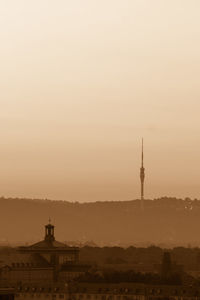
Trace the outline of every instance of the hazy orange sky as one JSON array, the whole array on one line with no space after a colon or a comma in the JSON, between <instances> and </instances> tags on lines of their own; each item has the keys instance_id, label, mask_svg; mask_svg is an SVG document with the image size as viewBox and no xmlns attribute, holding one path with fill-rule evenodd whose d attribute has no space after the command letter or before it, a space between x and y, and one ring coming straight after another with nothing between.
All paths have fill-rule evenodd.
<instances>
[{"instance_id":1,"label":"hazy orange sky","mask_svg":"<svg viewBox=\"0 0 200 300\"><path fill-rule=\"evenodd\" d=\"M138 198L140 194L140 186L139 175L141 138L144 137L146 178L145 183L145 198L152 198L166 195L170 196L200 198L200 10L200 0L33 0L0 0L0 37L1 41L0 54L1 60L0 83L0 140L0 195L6 196L60 199L72 201L123 200Z\"/></svg>"}]
</instances>

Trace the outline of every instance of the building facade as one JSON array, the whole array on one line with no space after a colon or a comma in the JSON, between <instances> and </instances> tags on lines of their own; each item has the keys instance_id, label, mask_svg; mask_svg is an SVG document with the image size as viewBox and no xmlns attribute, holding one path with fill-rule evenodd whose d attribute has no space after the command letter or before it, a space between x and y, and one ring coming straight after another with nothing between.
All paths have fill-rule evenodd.
<instances>
[{"instance_id":1,"label":"building facade","mask_svg":"<svg viewBox=\"0 0 200 300\"><path fill-rule=\"evenodd\" d=\"M200 300L200 287L178 286L164 286L148 285L132 283L104 284L86 283L81 283L77 284L53 285L45 285L45 284L38 286L29 285L21 286L16 287L15 292L15 299L22 300L30 300L37 299L44 300L53 299L82 300Z\"/></svg>"}]
</instances>

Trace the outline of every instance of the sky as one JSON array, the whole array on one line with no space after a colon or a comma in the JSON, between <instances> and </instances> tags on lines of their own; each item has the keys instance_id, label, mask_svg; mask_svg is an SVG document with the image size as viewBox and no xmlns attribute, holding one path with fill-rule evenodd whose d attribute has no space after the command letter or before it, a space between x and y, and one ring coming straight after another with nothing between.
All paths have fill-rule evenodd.
<instances>
[{"instance_id":1,"label":"sky","mask_svg":"<svg viewBox=\"0 0 200 300\"><path fill-rule=\"evenodd\" d=\"M0 195L7 197L46 198L50 199L85 202L96 201L132 200L140 197L140 185L139 172L141 160L141 139L144 138L145 189L145 198L150 199L166 196L200 198L200 55L200 0L34 0L0 0L0 58L1 62L0 75Z\"/></svg>"}]
</instances>

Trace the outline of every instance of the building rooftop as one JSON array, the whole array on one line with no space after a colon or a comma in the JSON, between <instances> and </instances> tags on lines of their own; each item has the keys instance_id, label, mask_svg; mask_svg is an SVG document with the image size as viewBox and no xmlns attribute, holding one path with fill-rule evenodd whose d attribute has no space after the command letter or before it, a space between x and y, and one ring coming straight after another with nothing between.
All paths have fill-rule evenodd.
<instances>
[{"instance_id":1,"label":"building rooftop","mask_svg":"<svg viewBox=\"0 0 200 300\"><path fill-rule=\"evenodd\" d=\"M45 239L41 241L34 244L28 247L33 248L64 248L69 247L66 244L59 242L55 240L47 240Z\"/></svg>"},{"instance_id":2,"label":"building rooftop","mask_svg":"<svg viewBox=\"0 0 200 300\"><path fill-rule=\"evenodd\" d=\"M68 251L75 251L75 252L79 251L79 248L77 247L71 247L65 244L55 240L54 231L54 225L50 224L45 225L45 236L43 240L36 243L32 245L28 246L19 247L19 251L20 250L24 252L33 251L31 252L44 251L55 251L53 250L60 251L58 250L63 251L61 250Z\"/></svg>"},{"instance_id":3,"label":"building rooftop","mask_svg":"<svg viewBox=\"0 0 200 300\"><path fill-rule=\"evenodd\" d=\"M20 253L14 252L13 253L1 255L0 262L0 268L7 267L17 268L32 267L45 267L43 268L49 267L49 263L41 256L35 253L25 254L21 255Z\"/></svg>"}]
</instances>

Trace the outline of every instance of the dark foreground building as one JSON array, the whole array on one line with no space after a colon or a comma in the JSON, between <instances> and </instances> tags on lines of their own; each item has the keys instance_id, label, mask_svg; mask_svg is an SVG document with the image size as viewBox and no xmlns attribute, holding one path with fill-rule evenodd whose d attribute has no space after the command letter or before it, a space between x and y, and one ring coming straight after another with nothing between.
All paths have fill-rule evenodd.
<instances>
[{"instance_id":1,"label":"dark foreground building","mask_svg":"<svg viewBox=\"0 0 200 300\"><path fill-rule=\"evenodd\" d=\"M11 300L15 299L15 297L16 293L14 288L0 288L0 300Z\"/></svg>"},{"instance_id":2,"label":"dark foreground building","mask_svg":"<svg viewBox=\"0 0 200 300\"><path fill-rule=\"evenodd\" d=\"M171 286L153 285L149 285L130 283L106 284L85 283L79 284L74 283L61 285L59 284L49 285L48 283L44 283L39 285L20 285L15 287L14 296L14 299L20 300L32 300L36 299L45 300L51 299L82 300L200 300L200 287ZM13 298L6 298L9 299L13 299Z\"/></svg>"}]
</instances>

